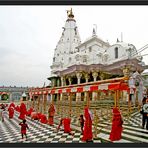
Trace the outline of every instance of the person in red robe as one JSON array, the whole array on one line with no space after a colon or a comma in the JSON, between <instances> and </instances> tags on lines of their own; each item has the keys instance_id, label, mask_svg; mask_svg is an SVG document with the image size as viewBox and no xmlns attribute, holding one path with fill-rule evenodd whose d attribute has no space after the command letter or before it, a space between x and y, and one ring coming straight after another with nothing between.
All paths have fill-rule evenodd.
<instances>
[{"instance_id":1,"label":"person in red robe","mask_svg":"<svg viewBox=\"0 0 148 148\"><path fill-rule=\"evenodd\" d=\"M26 137L26 141L27 139L27 135L26 130L29 129L28 124L27 125L25 118L22 123L21 121L19 124L21 127L21 131L22 138L23 140L25 134Z\"/></svg>"},{"instance_id":2,"label":"person in red robe","mask_svg":"<svg viewBox=\"0 0 148 148\"><path fill-rule=\"evenodd\" d=\"M10 103L9 107L11 107L15 108L15 104L13 103L14 102Z\"/></svg>"},{"instance_id":3,"label":"person in red robe","mask_svg":"<svg viewBox=\"0 0 148 148\"><path fill-rule=\"evenodd\" d=\"M8 109L9 115L9 119L13 118L14 114L14 108L13 107L9 107Z\"/></svg>"},{"instance_id":4,"label":"person in red robe","mask_svg":"<svg viewBox=\"0 0 148 148\"><path fill-rule=\"evenodd\" d=\"M24 103L21 103L20 108L20 112L19 119L24 120L27 113L26 106Z\"/></svg>"},{"instance_id":5,"label":"person in red robe","mask_svg":"<svg viewBox=\"0 0 148 148\"><path fill-rule=\"evenodd\" d=\"M63 120L64 132L66 133L70 133L68 134L74 135L72 132L70 125L71 121L71 119L67 117L68 118L64 118Z\"/></svg>"},{"instance_id":6,"label":"person in red robe","mask_svg":"<svg viewBox=\"0 0 148 148\"><path fill-rule=\"evenodd\" d=\"M27 116L31 116L31 113L35 111L33 110L35 109L31 108L27 111Z\"/></svg>"},{"instance_id":7,"label":"person in red robe","mask_svg":"<svg viewBox=\"0 0 148 148\"><path fill-rule=\"evenodd\" d=\"M32 112L30 116L31 118L31 120L40 120L40 117L39 113L35 112Z\"/></svg>"},{"instance_id":8,"label":"person in red robe","mask_svg":"<svg viewBox=\"0 0 148 148\"><path fill-rule=\"evenodd\" d=\"M51 103L48 110L48 123L49 125L53 125L54 124L54 120L55 108L53 104Z\"/></svg>"},{"instance_id":9,"label":"person in red robe","mask_svg":"<svg viewBox=\"0 0 148 148\"><path fill-rule=\"evenodd\" d=\"M16 111L19 112L20 112L20 107L17 105L15 108Z\"/></svg>"},{"instance_id":10,"label":"person in red robe","mask_svg":"<svg viewBox=\"0 0 148 148\"><path fill-rule=\"evenodd\" d=\"M119 110L116 106L114 109L113 107L113 114L112 127L109 139L112 141L120 140L121 138L121 136L123 128L122 129L123 121Z\"/></svg>"},{"instance_id":11,"label":"person in red robe","mask_svg":"<svg viewBox=\"0 0 148 148\"><path fill-rule=\"evenodd\" d=\"M40 117L40 122L44 124L48 124L46 123L48 122L47 119L46 115L42 114Z\"/></svg>"},{"instance_id":12,"label":"person in red robe","mask_svg":"<svg viewBox=\"0 0 148 148\"><path fill-rule=\"evenodd\" d=\"M90 112L88 107L85 107L84 112L85 121L84 124L83 136L81 140L84 141L89 142L87 141L92 141L93 137L92 130L92 116L91 112Z\"/></svg>"},{"instance_id":13,"label":"person in red robe","mask_svg":"<svg viewBox=\"0 0 148 148\"><path fill-rule=\"evenodd\" d=\"M37 113L38 118L41 119L42 113Z\"/></svg>"},{"instance_id":14,"label":"person in red robe","mask_svg":"<svg viewBox=\"0 0 148 148\"><path fill-rule=\"evenodd\" d=\"M73 136L74 134L74 132L73 134L70 126L71 120L71 119L67 117L65 118L61 118L60 122L57 128L57 133L62 125L63 125L64 129L64 133L67 133Z\"/></svg>"}]
</instances>

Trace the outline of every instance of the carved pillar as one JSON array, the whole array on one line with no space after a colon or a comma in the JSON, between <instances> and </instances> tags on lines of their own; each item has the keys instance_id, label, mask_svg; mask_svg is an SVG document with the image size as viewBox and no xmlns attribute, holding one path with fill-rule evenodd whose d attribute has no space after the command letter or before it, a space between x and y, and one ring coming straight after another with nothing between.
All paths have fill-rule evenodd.
<instances>
[{"instance_id":1,"label":"carved pillar","mask_svg":"<svg viewBox=\"0 0 148 148\"><path fill-rule=\"evenodd\" d=\"M89 74L88 73L84 73L86 74L84 75L86 83L88 82L89 78Z\"/></svg>"},{"instance_id":2,"label":"carved pillar","mask_svg":"<svg viewBox=\"0 0 148 148\"><path fill-rule=\"evenodd\" d=\"M57 85L59 88L60 84L60 79L58 77L57 81Z\"/></svg>"},{"instance_id":3,"label":"carved pillar","mask_svg":"<svg viewBox=\"0 0 148 148\"><path fill-rule=\"evenodd\" d=\"M61 86L64 86L64 76L61 76Z\"/></svg>"},{"instance_id":4,"label":"carved pillar","mask_svg":"<svg viewBox=\"0 0 148 148\"><path fill-rule=\"evenodd\" d=\"M77 84L80 84L81 76L82 78L82 73L81 72L77 72L76 74L77 80Z\"/></svg>"},{"instance_id":5,"label":"carved pillar","mask_svg":"<svg viewBox=\"0 0 148 148\"><path fill-rule=\"evenodd\" d=\"M56 80L53 76L53 78L51 78L51 86L54 87L56 86Z\"/></svg>"},{"instance_id":6,"label":"carved pillar","mask_svg":"<svg viewBox=\"0 0 148 148\"><path fill-rule=\"evenodd\" d=\"M97 81L98 72L94 71L93 73L92 71L92 75L95 83L96 80Z\"/></svg>"},{"instance_id":7,"label":"carved pillar","mask_svg":"<svg viewBox=\"0 0 148 148\"><path fill-rule=\"evenodd\" d=\"M105 77L104 73L100 72L100 75L99 76L102 81Z\"/></svg>"},{"instance_id":8,"label":"carved pillar","mask_svg":"<svg viewBox=\"0 0 148 148\"><path fill-rule=\"evenodd\" d=\"M94 71L92 74L94 81L94 82L97 81L98 72ZM97 92L92 92L92 101L95 101L97 98Z\"/></svg>"},{"instance_id":9,"label":"carved pillar","mask_svg":"<svg viewBox=\"0 0 148 148\"><path fill-rule=\"evenodd\" d=\"M70 76L68 77L69 85L73 84L72 83L72 80Z\"/></svg>"},{"instance_id":10,"label":"carved pillar","mask_svg":"<svg viewBox=\"0 0 148 148\"><path fill-rule=\"evenodd\" d=\"M81 76L82 78L82 73L81 72L77 72L76 74L77 78L77 84L80 84ZM76 93L76 103L81 97L81 93Z\"/></svg>"}]
</instances>

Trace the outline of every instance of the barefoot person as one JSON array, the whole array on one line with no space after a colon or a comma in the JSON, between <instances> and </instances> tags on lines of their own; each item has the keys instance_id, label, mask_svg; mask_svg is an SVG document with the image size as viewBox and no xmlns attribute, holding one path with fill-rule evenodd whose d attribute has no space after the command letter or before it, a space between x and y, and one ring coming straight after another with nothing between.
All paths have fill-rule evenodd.
<instances>
[{"instance_id":1,"label":"barefoot person","mask_svg":"<svg viewBox=\"0 0 148 148\"><path fill-rule=\"evenodd\" d=\"M26 130L29 129L28 125L26 124L26 120L24 118L23 122L20 122L19 125L21 126L21 130L22 140L24 138L24 134L25 136L27 141L27 135Z\"/></svg>"},{"instance_id":2,"label":"barefoot person","mask_svg":"<svg viewBox=\"0 0 148 148\"><path fill-rule=\"evenodd\" d=\"M81 128L81 133L83 134L84 122L83 114L82 116L81 114L79 120Z\"/></svg>"},{"instance_id":3,"label":"barefoot person","mask_svg":"<svg viewBox=\"0 0 148 148\"><path fill-rule=\"evenodd\" d=\"M8 108L9 115L9 119L12 119L14 115L14 108L12 106Z\"/></svg>"},{"instance_id":4,"label":"barefoot person","mask_svg":"<svg viewBox=\"0 0 148 148\"><path fill-rule=\"evenodd\" d=\"M48 110L48 123L49 125L53 125L54 124L54 120L55 108L53 104L51 103Z\"/></svg>"},{"instance_id":5,"label":"barefoot person","mask_svg":"<svg viewBox=\"0 0 148 148\"><path fill-rule=\"evenodd\" d=\"M92 141L93 137L92 130L92 115L88 107L85 107L84 111L84 115L85 119L84 126L83 136L81 140L84 141L89 142L87 141Z\"/></svg>"},{"instance_id":6,"label":"barefoot person","mask_svg":"<svg viewBox=\"0 0 148 148\"><path fill-rule=\"evenodd\" d=\"M121 136L123 128L122 129L123 121L119 110L116 106L114 109L113 107L113 114L112 127L109 139L112 141L116 141L121 139Z\"/></svg>"},{"instance_id":7,"label":"barefoot person","mask_svg":"<svg viewBox=\"0 0 148 148\"><path fill-rule=\"evenodd\" d=\"M26 116L27 112L26 106L23 102L23 99L21 98L20 112L20 114L18 118L22 120L24 120Z\"/></svg>"},{"instance_id":8,"label":"barefoot person","mask_svg":"<svg viewBox=\"0 0 148 148\"><path fill-rule=\"evenodd\" d=\"M72 132L70 125L71 119L67 117L65 118L61 118L60 123L57 128L57 133L62 125L63 125L64 129L64 133L67 133L73 136L75 134L73 133Z\"/></svg>"}]
</instances>

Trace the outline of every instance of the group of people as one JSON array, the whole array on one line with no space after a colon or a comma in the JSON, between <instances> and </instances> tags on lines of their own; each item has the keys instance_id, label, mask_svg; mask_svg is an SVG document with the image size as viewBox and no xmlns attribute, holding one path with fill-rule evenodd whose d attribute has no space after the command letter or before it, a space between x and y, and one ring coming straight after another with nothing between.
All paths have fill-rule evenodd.
<instances>
[{"instance_id":1,"label":"group of people","mask_svg":"<svg viewBox=\"0 0 148 148\"><path fill-rule=\"evenodd\" d=\"M81 140L87 142L89 142L93 140L92 124L93 118L92 114L89 108L86 106L84 109L84 118L83 115L80 115L79 121L80 123L82 136ZM112 126L109 138L111 142L112 141L116 141L121 139L123 127L122 128L123 122L123 120L120 112L118 108L116 107L113 108L113 113ZM57 131L59 130L63 123L64 128L64 132L66 132L72 135L73 135L70 128L70 119L68 118L62 118L60 121L60 123L58 127L57 126Z\"/></svg>"},{"instance_id":2,"label":"group of people","mask_svg":"<svg viewBox=\"0 0 148 148\"><path fill-rule=\"evenodd\" d=\"M27 136L26 132L29 128L26 122L26 116L30 116L32 120L38 120L42 123L51 125L52 127L54 124L54 116L56 111L54 105L51 103L48 110L48 120L46 116L46 115L39 113L35 112L33 108L31 108L27 111L26 105L21 100L20 106L16 105L12 102L8 107L9 119L12 119L14 115L14 111L17 111L19 114L19 119L22 120L19 124L21 127L21 131L22 139L23 139L25 135L27 141ZM81 130L82 136L81 140L87 142L92 141L93 139L92 125L93 117L91 112L88 106L85 106L84 111L84 115L81 114L79 119ZM122 127L123 122L120 111L119 110L116 106L114 109L113 107L113 114L112 127L109 139L112 141L119 140L121 139ZM71 124L71 119L68 117L64 117L63 119L62 117L57 128L57 132L59 131L61 126L63 126L64 132L67 133L68 133L73 136L72 130L70 126Z\"/></svg>"}]
</instances>

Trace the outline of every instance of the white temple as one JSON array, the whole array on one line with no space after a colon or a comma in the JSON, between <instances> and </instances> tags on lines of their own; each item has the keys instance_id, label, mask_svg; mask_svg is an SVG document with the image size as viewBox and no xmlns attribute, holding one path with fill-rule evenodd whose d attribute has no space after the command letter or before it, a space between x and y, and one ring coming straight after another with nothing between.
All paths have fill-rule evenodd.
<instances>
[{"instance_id":1,"label":"white temple","mask_svg":"<svg viewBox=\"0 0 148 148\"><path fill-rule=\"evenodd\" d=\"M130 71L129 75L133 75L135 72L142 73L145 68L142 64L142 57L138 53L136 47L132 44L117 40L115 44L111 45L107 42L102 40L97 34L95 28L93 28L92 36L82 43L80 37L72 9L67 11L67 19L63 28L62 34L58 43L54 51L53 62L51 66L51 76L47 79L51 81L51 87L55 87L64 86L75 84L85 83L93 81L101 80L118 77L122 77L127 72L123 70L125 67L129 67Z\"/></svg>"}]
</instances>

